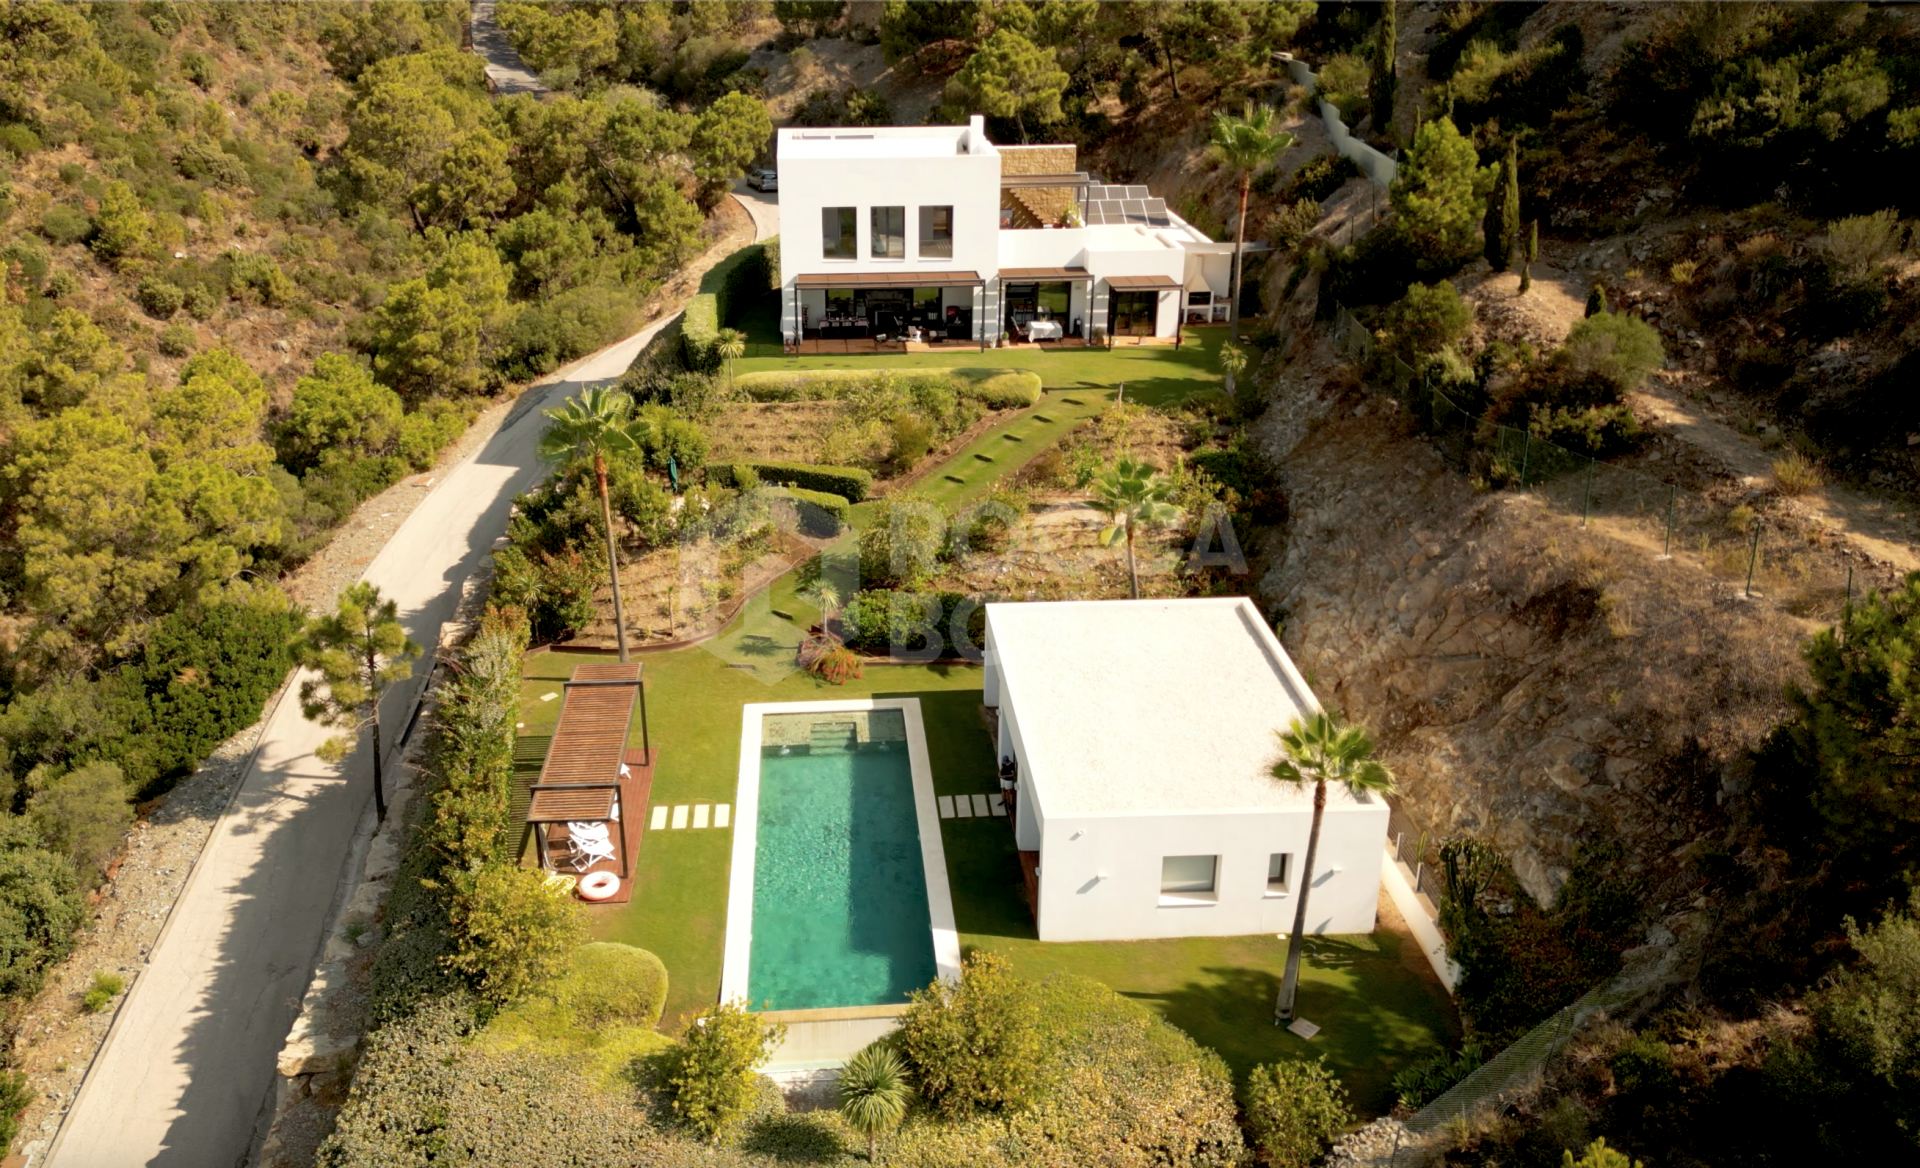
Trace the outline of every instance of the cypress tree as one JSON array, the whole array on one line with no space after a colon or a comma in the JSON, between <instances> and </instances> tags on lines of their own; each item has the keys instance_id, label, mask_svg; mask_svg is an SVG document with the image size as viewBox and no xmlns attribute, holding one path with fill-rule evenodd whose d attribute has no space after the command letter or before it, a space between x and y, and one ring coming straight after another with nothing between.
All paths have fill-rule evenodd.
<instances>
[{"instance_id":1,"label":"cypress tree","mask_svg":"<svg viewBox=\"0 0 1920 1168\"><path fill-rule=\"evenodd\" d=\"M1531 282L1530 272L1531 264L1537 259L1539 246L1538 223L1537 219L1531 223L1528 242L1522 254L1523 260L1519 292L1523 294L1530 290Z\"/></svg>"},{"instance_id":2,"label":"cypress tree","mask_svg":"<svg viewBox=\"0 0 1920 1168\"><path fill-rule=\"evenodd\" d=\"M1606 313L1608 309L1606 294L1604 288L1597 282L1591 285L1589 295L1585 307L1585 317L1591 317L1597 314Z\"/></svg>"},{"instance_id":3,"label":"cypress tree","mask_svg":"<svg viewBox=\"0 0 1920 1168\"><path fill-rule=\"evenodd\" d=\"M1502 173L1502 194L1499 200L1489 200L1485 246L1486 258L1495 271L1508 271L1517 247L1520 223L1520 202L1517 172L1517 144L1511 138Z\"/></svg>"},{"instance_id":4,"label":"cypress tree","mask_svg":"<svg viewBox=\"0 0 1920 1168\"><path fill-rule=\"evenodd\" d=\"M1395 64L1397 49L1397 29L1396 4L1389 0L1382 7L1382 14L1377 33L1369 99L1374 135L1390 140L1394 137L1393 116L1397 78Z\"/></svg>"}]
</instances>

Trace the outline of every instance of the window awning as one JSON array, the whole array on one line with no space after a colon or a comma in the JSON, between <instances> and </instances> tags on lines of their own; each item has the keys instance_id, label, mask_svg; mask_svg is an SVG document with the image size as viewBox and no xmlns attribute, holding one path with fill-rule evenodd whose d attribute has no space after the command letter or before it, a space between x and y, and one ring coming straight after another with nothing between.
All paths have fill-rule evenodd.
<instances>
[{"instance_id":1,"label":"window awning","mask_svg":"<svg viewBox=\"0 0 1920 1168\"><path fill-rule=\"evenodd\" d=\"M1106 278L1110 288L1117 291L1176 291L1181 289L1182 285L1176 278L1164 276L1133 276L1121 275Z\"/></svg>"},{"instance_id":2,"label":"window awning","mask_svg":"<svg viewBox=\"0 0 1920 1168\"><path fill-rule=\"evenodd\" d=\"M1003 281L1010 280L1026 281L1033 280L1077 280L1090 278L1091 273L1083 267L1033 267L1031 268L1000 268L998 274Z\"/></svg>"},{"instance_id":3,"label":"window awning","mask_svg":"<svg viewBox=\"0 0 1920 1168\"><path fill-rule=\"evenodd\" d=\"M1010 188L1084 186L1090 183L1089 175L1085 172L1069 172L1057 174L1027 175L1002 174L1001 185L1003 189Z\"/></svg>"},{"instance_id":4,"label":"window awning","mask_svg":"<svg viewBox=\"0 0 1920 1168\"><path fill-rule=\"evenodd\" d=\"M892 271L882 272L810 273L796 277L796 287L800 289L912 288L982 287L985 282L977 271Z\"/></svg>"}]
</instances>

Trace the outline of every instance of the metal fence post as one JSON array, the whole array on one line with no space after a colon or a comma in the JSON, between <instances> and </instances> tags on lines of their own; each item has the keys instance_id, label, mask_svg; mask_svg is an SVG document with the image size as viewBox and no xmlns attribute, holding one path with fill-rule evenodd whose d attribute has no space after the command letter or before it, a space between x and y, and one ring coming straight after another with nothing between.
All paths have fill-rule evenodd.
<instances>
[{"instance_id":1,"label":"metal fence post","mask_svg":"<svg viewBox=\"0 0 1920 1168\"><path fill-rule=\"evenodd\" d=\"M1584 529L1588 524L1590 514L1592 485L1595 461L1591 456L1586 474L1582 523Z\"/></svg>"},{"instance_id":2,"label":"metal fence post","mask_svg":"<svg viewBox=\"0 0 1920 1168\"><path fill-rule=\"evenodd\" d=\"M1751 588L1757 562L1757 556L1762 520L1755 518L1750 553L1749 566L1746 579L1745 594L1747 598L1751 598Z\"/></svg>"},{"instance_id":3,"label":"metal fence post","mask_svg":"<svg viewBox=\"0 0 1920 1168\"><path fill-rule=\"evenodd\" d=\"M1663 547L1663 557L1671 559L1671 542L1673 533L1677 487L1669 483L1670 489L1669 505L1667 511L1665 540Z\"/></svg>"},{"instance_id":4,"label":"metal fence post","mask_svg":"<svg viewBox=\"0 0 1920 1168\"><path fill-rule=\"evenodd\" d=\"M1520 474L1519 490L1525 491L1527 484L1527 477L1530 455L1531 434L1529 429L1523 431L1524 438L1523 443L1523 458Z\"/></svg>"},{"instance_id":5,"label":"metal fence post","mask_svg":"<svg viewBox=\"0 0 1920 1168\"><path fill-rule=\"evenodd\" d=\"M1847 624L1851 616L1852 601L1854 580L1854 567L1850 564L1847 571L1846 595L1841 624L1841 631L1842 643L1845 643Z\"/></svg>"}]
</instances>

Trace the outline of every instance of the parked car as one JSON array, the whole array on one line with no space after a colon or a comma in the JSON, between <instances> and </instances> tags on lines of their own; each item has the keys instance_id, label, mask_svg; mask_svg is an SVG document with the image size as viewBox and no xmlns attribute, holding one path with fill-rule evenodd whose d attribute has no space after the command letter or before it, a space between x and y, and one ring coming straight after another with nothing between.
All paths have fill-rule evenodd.
<instances>
[{"instance_id":1,"label":"parked car","mask_svg":"<svg viewBox=\"0 0 1920 1168\"><path fill-rule=\"evenodd\" d=\"M772 192L778 190L777 170L770 168L751 170L748 175L748 183L754 188L763 192Z\"/></svg>"}]
</instances>

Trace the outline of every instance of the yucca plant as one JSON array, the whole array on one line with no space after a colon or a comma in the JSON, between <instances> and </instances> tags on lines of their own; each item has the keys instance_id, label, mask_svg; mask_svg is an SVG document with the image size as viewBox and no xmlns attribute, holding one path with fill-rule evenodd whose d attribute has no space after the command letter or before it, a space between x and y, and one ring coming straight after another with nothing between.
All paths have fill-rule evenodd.
<instances>
[{"instance_id":1,"label":"yucca plant","mask_svg":"<svg viewBox=\"0 0 1920 1168\"><path fill-rule=\"evenodd\" d=\"M852 1129L867 1138L869 1163L876 1163L879 1137L897 1127L906 1115L911 1092L905 1065L897 1053L886 1045L874 1044L857 1053L843 1068L838 1086L841 1115Z\"/></svg>"}]
</instances>

